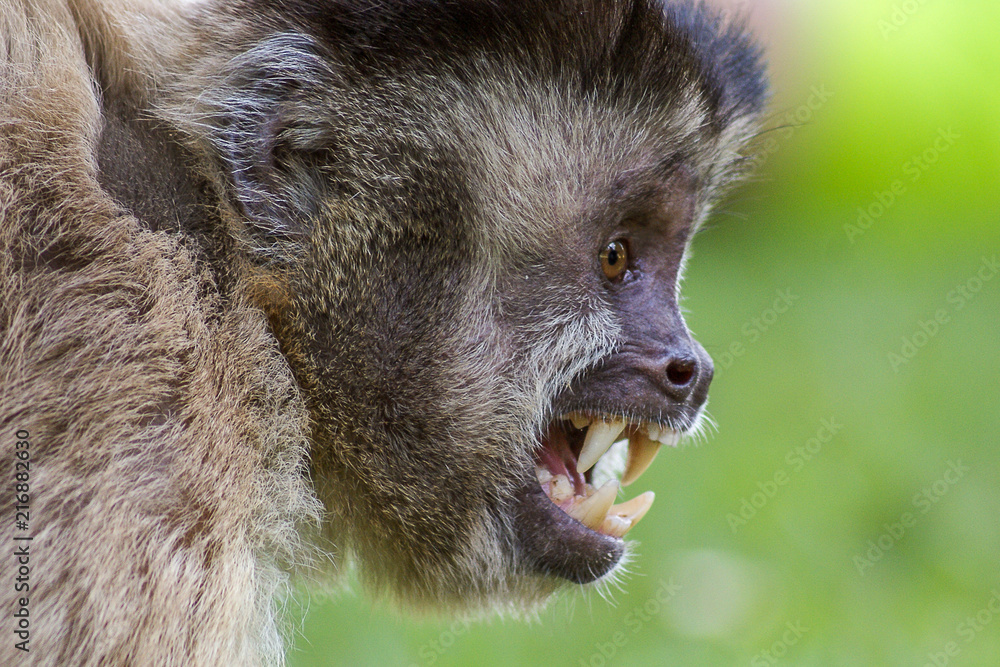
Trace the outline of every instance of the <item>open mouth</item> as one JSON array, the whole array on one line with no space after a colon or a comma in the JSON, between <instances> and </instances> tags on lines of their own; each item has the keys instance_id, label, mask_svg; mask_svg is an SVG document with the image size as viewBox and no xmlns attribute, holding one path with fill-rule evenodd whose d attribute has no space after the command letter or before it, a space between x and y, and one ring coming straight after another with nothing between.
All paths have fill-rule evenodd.
<instances>
[{"instance_id":1,"label":"open mouth","mask_svg":"<svg viewBox=\"0 0 1000 667\"><path fill-rule=\"evenodd\" d=\"M592 530L616 538L621 538L642 519L653 503L655 493L648 491L620 504L615 504L620 488L633 482L649 467L662 445L676 446L680 438L680 432L650 423L631 424L620 420L595 417L575 413L553 422L544 438L536 459L536 476L547 497L566 514ZM628 454L620 482L614 479L606 481L598 488L592 484L594 467L615 443L627 439Z\"/></svg>"},{"instance_id":2,"label":"open mouth","mask_svg":"<svg viewBox=\"0 0 1000 667\"><path fill-rule=\"evenodd\" d=\"M542 571L579 583L591 582L610 572L625 553L624 535L642 519L653 503L654 494L648 491L615 505L620 488L634 482L650 465L663 445L676 446L682 436L679 431L651 422L628 422L619 417L576 412L552 421L543 436L535 457L535 472L538 482L526 489L519 503L519 533L523 550ZM613 478L595 485L595 468L609 468L608 453L614 443L626 441L612 450L618 453L627 446L624 467L620 480Z\"/></svg>"}]
</instances>

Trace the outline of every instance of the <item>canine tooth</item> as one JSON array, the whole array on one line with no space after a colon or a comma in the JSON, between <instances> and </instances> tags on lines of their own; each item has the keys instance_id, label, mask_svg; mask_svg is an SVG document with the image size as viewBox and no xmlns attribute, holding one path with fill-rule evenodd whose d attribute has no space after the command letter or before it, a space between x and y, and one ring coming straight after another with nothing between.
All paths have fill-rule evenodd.
<instances>
[{"instance_id":1,"label":"canine tooth","mask_svg":"<svg viewBox=\"0 0 1000 667\"><path fill-rule=\"evenodd\" d=\"M584 443L578 459L577 471L583 473L592 467L617 439L626 426L625 422L619 421L596 421L591 424L587 431Z\"/></svg>"},{"instance_id":2,"label":"canine tooth","mask_svg":"<svg viewBox=\"0 0 1000 667\"><path fill-rule=\"evenodd\" d=\"M566 475L559 474L552 477L549 496L554 503L559 503L573 497L574 493L573 487Z\"/></svg>"},{"instance_id":3,"label":"canine tooth","mask_svg":"<svg viewBox=\"0 0 1000 667\"><path fill-rule=\"evenodd\" d=\"M630 529L632 525L631 521L614 515L609 514L604 520L600 527L599 532L618 538L622 538Z\"/></svg>"},{"instance_id":4,"label":"canine tooth","mask_svg":"<svg viewBox=\"0 0 1000 667\"><path fill-rule=\"evenodd\" d=\"M655 458L661 446L661 442L647 437L640 432L636 432L629 439L628 455L625 470L621 479L622 486L626 486L634 481L648 468Z\"/></svg>"},{"instance_id":5,"label":"canine tooth","mask_svg":"<svg viewBox=\"0 0 1000 667\"><path fill-rule=\"evenodd\" d=\"M608 518L616 517L623 522L627 521L629 525L625 529L626 533L639 522L645 515L651 507L655 498L655 494L651 491L648 491L628 501L611 507L608 512ZM614 536L618 537L622 537L625 533ZM612 524L618 526L616 521Z\"/></svg>"},{"instance_id":6,"label":"canine tooth","mask_svg":"<svg viewBox=\"0 0 1000 667\"><path fill-rule=\"evenodd\" d=\"M574 413L568 416L569 421L573 424L574 427L581 430L585 428L591 423L590 419L578 413Z\"/></svg>"},{"instance_id":7,"label":"canine tooth","mask_svg":"<svg viewBox=\"0 0 1000 667\"><path fill-rule=\"evenodd\" d=\"M591 529L596 530L600 527L613 504L619 488L617 481L613 480L608 482L590 496L578 502L567 510L567 514L576 519Z\"/></svg>"},{"instance_id":8,"label":"canine tooth","mask_svg":"<svg viewBox=\"0 0 1000 667\"><path fill-rule=\"evenodd\" d=\"M655 493L651 491L647 491L632 499L613 506L609 508L608 514L613 515L632 520L634 523L639 521L646 513L650 508L655 498Z\"/></svg>"}]
</instances>

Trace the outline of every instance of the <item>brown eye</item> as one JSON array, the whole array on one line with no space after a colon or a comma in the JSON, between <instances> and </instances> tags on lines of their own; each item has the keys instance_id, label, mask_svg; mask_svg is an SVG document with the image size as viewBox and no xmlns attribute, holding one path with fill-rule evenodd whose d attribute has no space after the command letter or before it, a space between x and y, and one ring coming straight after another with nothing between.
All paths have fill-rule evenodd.
<instances>
[{"instance_id":1,"label":"brown eye","mask_svg":"<svg viewBox=\"0 0 1000 667\"><path fill-rule=\"evenodd\" d=\"M616 280L621 278L628 267L628 256L626 247L624 243L620 241L614 241L605 246L600 255L602 269L607 278L611 280Z\"/></svg>"}]
</instances>

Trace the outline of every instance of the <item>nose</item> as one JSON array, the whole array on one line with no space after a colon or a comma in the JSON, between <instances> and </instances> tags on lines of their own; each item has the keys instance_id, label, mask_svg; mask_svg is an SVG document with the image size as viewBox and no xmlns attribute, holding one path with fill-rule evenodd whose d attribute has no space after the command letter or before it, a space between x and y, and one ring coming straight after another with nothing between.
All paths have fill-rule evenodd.
<instances>
[{"instance_id":1,"label":"nose","mask_svg":"<svg viewBox=\"0 0 1000 667\"><path fill-rule=\"evenodd\" d=\"M678 402L688 402L698 408L706 399L709 385L714 374L713 364L704 347L692 340L675 346L659 359L655 373L661 387L670 398Z\"/></svg>"}]
</instances>

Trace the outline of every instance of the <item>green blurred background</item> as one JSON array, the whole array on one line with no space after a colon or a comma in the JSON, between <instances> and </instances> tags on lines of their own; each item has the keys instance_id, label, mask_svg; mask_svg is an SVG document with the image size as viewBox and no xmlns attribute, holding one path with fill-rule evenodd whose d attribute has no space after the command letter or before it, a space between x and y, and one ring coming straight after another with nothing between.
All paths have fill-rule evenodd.
<instances>
[{"instance_id":1,"label":"green blurred background","mask_svg":"<svg viewBox=\"0 0 1000 667\"><path fill-rule=\"evenodd\" d=\"M699 443L664 452L638 485L656 491L658 499L646 519L629 535L640 543L631 574L609 602L593 592L562 596L531 622L498 619L472 625L403 617L350 591L330 598L299 592L309 611L299 622L291 665L528 665L601 667L605 665L1000 665L1000 273L1000 4L994 0L770 1L747 2L769 54L774 85L773 115L756 178L725 202L696 242L684 289L689 325L717 362L709 412L719 428Z\"/></svg>"}]
</instances>

